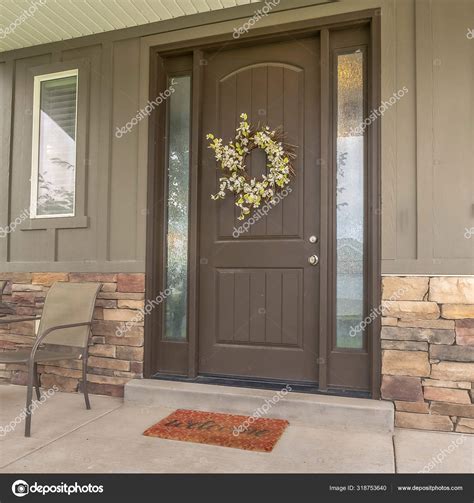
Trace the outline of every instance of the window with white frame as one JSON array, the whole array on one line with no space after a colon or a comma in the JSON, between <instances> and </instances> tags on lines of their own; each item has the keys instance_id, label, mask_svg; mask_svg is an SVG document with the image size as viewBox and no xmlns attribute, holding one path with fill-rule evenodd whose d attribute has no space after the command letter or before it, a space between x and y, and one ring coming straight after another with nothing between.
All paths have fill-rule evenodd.
<instances>
[{"instance_id":1,"label":"window with white frame","mask_svg":"<svg viewBox=\"0 0 474 503\"><path fill-rule=\"evenodd\" d=\"M31 189L30 218L74 217L75 213L76 183L76 143L77 121L78 69L34 76L32 166Z\"/></svg>"}]
</instances>

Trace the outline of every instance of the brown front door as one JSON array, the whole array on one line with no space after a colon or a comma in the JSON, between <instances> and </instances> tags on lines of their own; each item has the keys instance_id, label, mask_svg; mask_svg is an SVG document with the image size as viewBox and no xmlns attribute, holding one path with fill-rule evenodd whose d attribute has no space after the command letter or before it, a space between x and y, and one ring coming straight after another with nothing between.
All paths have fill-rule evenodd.
<instances>
[{"instance_id":1,"label":"brown front door","mask_svg":"<svg viewBox=\"0 0 474 503\"><path fill-rule=\"evenodd\" d=\"M379 119L367 125L366 119L379 103L378 50L365 19L358 24L275 34L268 38L221 41L181 53L155 51L152 68L152 99L173 85L176 91L159 108L150 125L151 153L149 176L148 271L147 298L154 301L163 290L171 292L146 320L146 375L214 376L300 382L318 386L321 391L350 390L378 394L379 360L380 260ZM220 173L206 136L210 132L227 142L233 139L242 113L246 113L251 123L283 129L287 142L296 147L295 173L286 195L265 215L263 211L253 212L242 222L232 196L215 202L210 196L218 191ZM255 149L246 160L247 170L256 178L266 171L265 153ZM380 18L374 14L374 31Z\"/></svg>"},{"instance_id":2,"label":"brown front door","mask_svg":"<svg viewBox=\"0 0 474 503\"><path fill-rule=\"evenodd\" d=\"M319 255L320 194L320 94L319 37L312 37L205 54L203 93L202 130L200 250L199 373L204 374L300 381L314 383L318 382L319 312L319 267L308 262L310 255ZM290 185L291 192L265 214L250 215L243 230L232 196L217 202L209 198L218 188L219 171L205 136L209 131L227 141L233 138L242 112L246 113L253 124L268 124L272 129L282 127L289 143L297 146L297 158L294 164L296 174ZM261 151L253 151L249 156L247 166L252 175L257 177L265 172L265 154Z\"/></svg>"}]
</instances>

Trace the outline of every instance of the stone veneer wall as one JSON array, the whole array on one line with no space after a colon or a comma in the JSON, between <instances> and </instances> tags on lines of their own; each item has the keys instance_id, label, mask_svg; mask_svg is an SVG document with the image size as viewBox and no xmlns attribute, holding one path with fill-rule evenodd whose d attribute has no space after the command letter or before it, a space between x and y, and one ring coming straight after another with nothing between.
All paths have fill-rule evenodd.
<instances>
[{"instance_id":1,"label":"stone veneer wall","mask_svg":"<svg viewBox=\"0 0 474 503\"><path fill-rule=\"evenodd\" d=\"M395 401L395 419L396 427L474 433L474 276L458 277L387 277L383 277L383 297L385 304L383 312L381 337L382 351L382 398Z\"/></svg>"},{"instance_id":2,"label":"stone veneer wall","mask_svg":"<svg viewBox=\"0 0 474 503\"><path fill-rule=\"evenodd\" d=\"M401 277L387 276L382 279L384 304L381 339L382 349L382 398L394 401L397 427L474 433L474 277L427 277L411 276ZM95 307L88 371L89 389L91 393L122 396L124 385L129 379L143 377L143 324L136 324L121 337L116 337L116 330L122 323L135 318L144 305L144 274L44 273L0 273L0 279L9 281L2 300L15 304L18 316L36 315L41 313L46 292L54 281L86 282L95 281L104 283ZM81 375L81 361L75 360L39 366L41 386L49 388L55 385L65 391L78 391ZM17 324L0 325L0 351L32 346L35 322L22 322ZM26 368L22 365L4 365L0 366L0 380L17 384L26 384Z\"/></svg>"},{"instance_id":3,"label":"stone veneer wall","mask_svg":"<svg viewBox=\"0 0 474 503\"><path fill-rule=\"evenodd\" d=\"M15 306L17 316L41 315L46 292L55 281L86 282L100 282L104 284L98 296L94 313L92 330L93 334L89 351L88 381L90 393L118 396L123 396L123 385L132 378L139 378L143 376L143 346L144 338L143 323L136 324L120 338L116 336L116 329L122 323L133 319L144 306L144 274L46 273L0 273L0 279L9 281L3 296L3 301L10 302ZM64 391L78 391L81 377L81 360L72 360L39 366L41 387L50 388L54 385ZM34 322L27 321L8 325L0 325L0 351L32 346L34 337ZM0 380L17 384L26 384L27 375L25 366L0 364Z\"/></svg>"}]
</instances>

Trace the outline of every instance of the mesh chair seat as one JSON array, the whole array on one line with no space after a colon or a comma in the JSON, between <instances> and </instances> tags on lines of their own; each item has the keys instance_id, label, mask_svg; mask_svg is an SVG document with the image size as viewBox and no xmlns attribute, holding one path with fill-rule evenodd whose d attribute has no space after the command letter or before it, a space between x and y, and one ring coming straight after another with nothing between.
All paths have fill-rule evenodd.
<instances>
[{"instance_id":1,"label":"mesh chair seat","mask_svg":"<svg viewBox=\"0 0 474 503\"><path fill-rule=\"evenodd\" d=\"M72 348L61 352L45 349L39 349L35 355L35 362L41 363L51 361L58 361L70 359L75 359L80 357L80 351ZM32 351L26 350L20 350L18 351L8 351L0 352L0 363L28 363Z\"/></svg>"}]
</instances>

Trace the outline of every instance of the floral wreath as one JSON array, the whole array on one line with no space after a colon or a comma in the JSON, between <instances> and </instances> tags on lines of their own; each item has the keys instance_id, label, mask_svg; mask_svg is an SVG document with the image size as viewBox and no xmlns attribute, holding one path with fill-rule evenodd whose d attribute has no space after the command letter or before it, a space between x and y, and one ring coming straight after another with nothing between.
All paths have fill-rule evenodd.
<instances>
[{"instance_id":1,"label":"floral wreath","mask_svg":"<svg viewBox=\"0 0 474 503\"><path fill-rule=\"evenodd\" d=\"M216 160L226 174L219 178L219 192L210 196L214 200L224 199L227 192L235 194L235 205L241 209L241 213L238 219L243 220L250 212L250 208L258 208L262 202L272 202L276 194L290 183L290 175L294 175L292 162L296 157L294 150L295 146L283 142L284 135L281 129L271 130L268 126L260 127L251 126L247 121L248 116L244 112L240 116L241 120L234 139L224 146L222 138L217 138L212 134L207 134L206 138L211 141L209 148L214 151ZM267 156L268 173L259 179L251 178L246 170L245 159L250 152L258 148L264 150Z\"/></svg>"}]
</instances>

